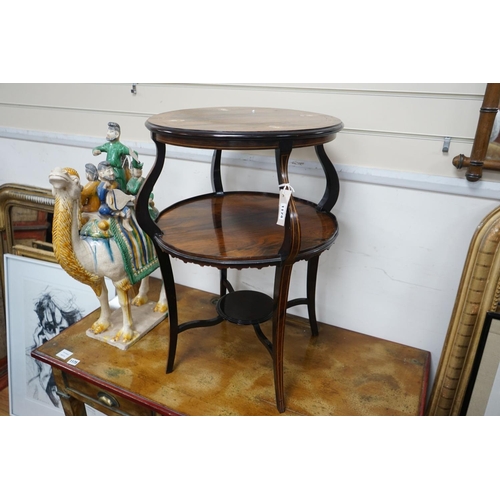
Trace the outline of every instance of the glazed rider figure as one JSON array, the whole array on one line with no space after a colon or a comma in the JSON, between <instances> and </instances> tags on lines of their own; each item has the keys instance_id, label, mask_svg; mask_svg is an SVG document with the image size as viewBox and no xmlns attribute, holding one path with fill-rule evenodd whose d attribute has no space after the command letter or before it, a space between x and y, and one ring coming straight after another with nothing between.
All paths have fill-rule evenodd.
<instances>
[{"instance_id":1,"label":"glazed rider figure","mask_svg":"<svg viewBox=\"0 0 500 500\"><path fill-rule=\"evenodd\" d=\"M118 185L118 189L120 189L124 192L126 192L126 186L127 182L124 168L122 166L124 157L128 155L137 156L137 154L133 153L130 149L119 141L121 132L120 127L116 122L109 122L106 138L108 142L93 149L92 153L95 157L103 152L107 152L106 161L111 164L115 173L115 179Z\"/></svg>"}]
</instances>

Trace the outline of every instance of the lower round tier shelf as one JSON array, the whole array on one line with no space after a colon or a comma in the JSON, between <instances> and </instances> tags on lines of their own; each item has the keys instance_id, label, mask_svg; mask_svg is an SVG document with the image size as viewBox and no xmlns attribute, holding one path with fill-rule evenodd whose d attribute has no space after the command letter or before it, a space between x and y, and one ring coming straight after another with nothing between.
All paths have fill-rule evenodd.
<instances>
[{"instance_id":1,"label":"lower round tier shelf","mask_svg":"<svg viewBox=\"0 0 500 500\"><path fill-rule=\"evenodd\" d=\"M242 290L229 293L221 297L217 303L217 311L220 316L226 320L239 325L254 325L262 323L271 319L273 314L273 299L264 293L248 290Z\"/></svg>"},{"instance_id":2,"label":"lower round tier shelf","mask_svg":"<svg viewBox=\"0 0 500 500\"><path fill-rule=\"evenodd\" d=\"M279 253L284 237L284 227L277 225L279 203L277 194L253 192L231 192L218 195L213 193L185 200L169 207L160 214L156 223L163 234L156 237L156 242L163 251L186 262L223 268L261 267L280 264L281 258ZM296 260L306 260L330 248L337 236L338 226L335 216L329 212L318 211L314 203L294 197L301 228L301 243L299 253Z\"/></svg>"}]
</instances>

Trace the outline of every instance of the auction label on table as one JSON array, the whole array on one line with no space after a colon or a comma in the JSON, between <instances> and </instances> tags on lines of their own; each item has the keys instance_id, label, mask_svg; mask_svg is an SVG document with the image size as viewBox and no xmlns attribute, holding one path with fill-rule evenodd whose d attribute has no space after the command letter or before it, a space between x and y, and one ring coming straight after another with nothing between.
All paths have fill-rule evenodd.
<instances>
[{"instance_id":1,"label":"auction label on table","mask_svg":"<svg viewBox=\"0 0 500 500\"><path fill-rule=\"evenodd\" d=\"M293 189L289 184L280 185L279 202L279 210L277 224L283 226L284 226L287 211L289 202Z\"/></svg>"},{"instance_id":2,"label":"auction label on table","mask_svg":"<svg viewBox=\"0 0 500 500\"><path fill-rule=\"evenodd\" d=\"M66 349L64 349L62 350L56 354L56 356L64 360L65 360L73 354L72 352Z\"/></svg>"}]
</instances>

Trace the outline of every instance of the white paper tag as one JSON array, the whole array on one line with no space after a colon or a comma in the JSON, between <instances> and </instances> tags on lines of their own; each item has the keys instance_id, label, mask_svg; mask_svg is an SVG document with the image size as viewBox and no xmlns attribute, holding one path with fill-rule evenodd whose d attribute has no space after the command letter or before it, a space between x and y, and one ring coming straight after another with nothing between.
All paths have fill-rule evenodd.
<instances>
[{"instance_id":1,"label":"white paper tag","mask_svg":"<svg viewBox=\"0 0 500 500\"><path fill-rule=\"evenodd\" d=\"M80 360L73 358L72 358L67 362L69 365L76 366L80 361Z\"/></svg>"},{"instance_id":2,"label":"white paper tag","mask_svg":"<svg viewBox=\"0 0 500 500\"><path fill-rule=\"evenodd\" d=\"M277 224L283 227L285 222L289 201L293 190L289 184L280 185L279 202L279 210Z\"/></svg>"},{"instance_id":3,"label":"white paper tag","mask_svg":"<svg viewBox=\"0 0 500 500\"><path fill-rule=\"evenodd\" d=\"M71 351L64 349L63 350L56 354L56 356L64 360L71 356L73 354Z\"/></svg>"}]
</instances>

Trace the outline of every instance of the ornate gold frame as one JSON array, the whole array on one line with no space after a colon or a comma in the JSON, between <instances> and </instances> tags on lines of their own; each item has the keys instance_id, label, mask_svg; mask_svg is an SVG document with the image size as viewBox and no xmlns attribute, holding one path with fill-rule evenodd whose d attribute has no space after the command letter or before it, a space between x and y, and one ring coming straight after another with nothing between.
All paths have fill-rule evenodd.
<instances>
[{"instance_id":1,"label":"ornate gold frame","mask_svg":"<svg viewBox=\"0 0 500 500\"><path fill-rule=\"evenodd\" d=\"M459 415L462 406L486 315L488 311L498 312L500 296L500 207L488 214L478 227L472 239L462 275L457 296L427 410L427 415Z\"/></svg>"},{"instance_id":2,"label":"ornate gold frame","mask_svg":"<svg viewBox=\"0 0 500 500\"><path fill-rule=\"evenodd\" d=\"M0 249L1 253L0 266L0 275L2 286L4 286L4 276L3 253L14 253L49 261L55 262L53 252L47 249L43 249L27 247L20 245L15 245L12 215L11 208L15 206L43 211L53 213L54 209L54 198L50 189L34 187L18 184L5 184L0 187Z\"/></svg>"}]
</instances>

